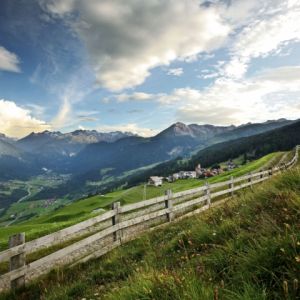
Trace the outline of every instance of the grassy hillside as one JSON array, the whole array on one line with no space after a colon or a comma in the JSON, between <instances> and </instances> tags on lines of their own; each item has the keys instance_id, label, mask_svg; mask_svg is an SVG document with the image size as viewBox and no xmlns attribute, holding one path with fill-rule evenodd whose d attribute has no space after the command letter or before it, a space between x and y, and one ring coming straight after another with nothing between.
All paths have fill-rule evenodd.
<instances>
[{"instance_id":1,"label":"grassy hillside","mask_svg":"<svg viewBox=\"0 0 300 300\"><path fill-rule=\"evenodd\" d=\"M0 296L0 300L15 299L46 299L50 300L83 299L150 299L186 299L190 300L209 299L238 300L299 299L300 293L300 230L300 171L299 167L274 178L254 188L254 192L243 192L233 200L203 213L154 231L143 236L116 249L103 257L69 269L54 271L43 279L25 288L17 293Z\"/></svg>"},{"instance_id":2,"label":"grassy hillside","mask_svg":"<svg viewBox=\"0 0 300 300\"><path fill-rule=\"evenodd\" d=\"M122 205L137 202L143 200L144 192L144 185L138 185L138 186L127 189L109 193L104 196L99 195L78 201L45 215L30 220L22 223L1 228L0 235L0 249L6 248L9 236L15 233L26 232L26 240L30 240L38 237L58 230L99 214L103 210L110 209L110 204L116 201L120 201ZM278 160L284 154L280 153L271 153L255 161L251 162L233 170L208 179L210 183L220 182L227 180L232 176L240 176L268 165L268 164ZM173 193L201 186L206 181L195 179L190 179L186 180L179 180L173 183L164 183L162 187L158 187L146 186L146 200L154 197L163 195L166 189L172 189ZM24 209L25 202L19 204Z\"/></svg>"}]
</instances>

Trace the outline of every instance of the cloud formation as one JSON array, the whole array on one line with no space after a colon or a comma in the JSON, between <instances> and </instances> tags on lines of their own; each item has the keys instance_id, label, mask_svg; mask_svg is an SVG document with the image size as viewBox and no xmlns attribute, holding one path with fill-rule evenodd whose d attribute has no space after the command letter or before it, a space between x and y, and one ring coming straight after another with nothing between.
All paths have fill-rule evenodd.
<instances>
[{"instance_id":1,"label":"cloud formation","mask_svg":"<svg viewBox=\"0 0 300 300\"><path fill-rule=\"evenodd\" d=\"M131 123L127 124L107 125L102 125L98 126L97 130L101 132L110 132L117 131L126 132L130 132L136 134L140 136L147 137L152 136L158 133L158 131L152 129L140 127L138 124L134 123Z\"/></svg>"},{"instance_id":2,"label":"cloud formation","mask_svg":"<svg viewBox=\"0 0 300 300\"><path fill-rule=\"evenodd\" d=\"M152 94L141 92L136 92L129 94L125 93L117 95L114 97L116 98L118 102L136 101L144 101L151 100L153 96Z\"/></svg>"},{"instance_id":3,"label":"cloud formation","mask_svg":"<svg viewBox=\"0 0 300 300\"><path fill-rule=\"evenodd\" d=\"M16 73L20 72L20 70L19 63L20 63L19 59L17 55L11 52L4 48L5 47L0 46L0 71L3 70L1 71L18 72Z\"/></svg>"},{"instance_id":4,"label":"cloud formation","mask_svg":"<svg viewBox=\"0 0 300 300\"><path fill-rule=\"evenodd\" d=\"M174 89L171 93L149 94L149 99L155 99L160 105L172 107L176 107L176 119L185 122L207 123L220 125L239 124L250 121L254 122L263 121L267 119L276 119L288 116L290 118L295 119L299 118L300 112L300 66L293 66L289 67L279 67L275 69L265 70L254 77L238 81L230 78L218 78L213 85L209 86L203 90L194 89L190 87ZM122 94L117 96L131 102L132 100L137 101L134 95L125 94L124 98ZM145 94L144 98L148 98Z\"/></svg>"},{"instance_id":5,"label":"cloud formation","mask_svg":"<svg viewBox=\"0 0 300 300\"><path fill-rule=\"evenodd\" d=\"M150 74L152 68L168 65L175 60L189 60L196 57L199 53L216 49L222 45L230 31L229 26L223 23L218 10L214 7L204 7L200 5L198 0L176 0L144 1L130 0L126 1L112 0L54 0L50 1L40 0L43 8L57 17L64 18L84 42L89 53L92 65L96 74L97 82L102 86L115 92L142 84ZM74 13L79 17L74 21Z\"/></svg>"},{"instance_id":6,"label":"cloud formation","mask_svg":"<svg viewBox=\"0 0 300 300\"><path fill-rule=\"evenodd\" d=\"M51 127L44 121L35 118L31 116L30 110L21 107L16 105L15 102L7 100L0 99L0 124L1 132L9 136L14 137L22 137L32 132L39 132L51 129Z\"/></svg>"},{"instance_id":7,"label":"cloud formation","mask_svg":"<svg viewBox=\"0 0 300 300\"><path fill-rule=\"evenodd\" d=\"M233 39L232 43L229 50L231 54L231 58L220 72L220 75L237 79L241 78L246 74L252 59L264 57L274 54L279 54L285 46L292 42L300 41L300 1L286 0L281 1L275 0L263 2L259 1L251 1L253 6L257 5L257 10L247 14L253 17L240 31ZM232 6L231 11L234 9L237 10L237 6ZM242 1L237 1L241 3Z\"/></svg>"},{"instance_id":8,"label":"cloud formation","mask_svg":"<svg viewBox=\"0 0 300 300\"><path fill-rule=\"evenodd\" d=\"M178 106L176 114L179 120L190 122L208 123L224 125L229 124L237 124L244 123L248 121L256 122L268 119L276 119L284 117L288 117L292 119L297 119L300 115L299 105L296 104L300 102L300 76L299 78L300 67L279 67L279 68L267 70L254 77L238 81L233 79L223 78L217 79L215 83L202 91L187 88L179 91L175 91L171 94L164 97L164 103L168 103L176 102Z\"/></svg>"},{"instance_id":9,"label":"cloud formation","mask_svg":"<svg viewBox=\"0 0 300 300\"><path fill-rule=\"evenodd\" d=\"M180 76L183 74L183 69L181 68L173 68L175 69L170 69L168 70L167 75Z\"/></svg>"}]
</instances>

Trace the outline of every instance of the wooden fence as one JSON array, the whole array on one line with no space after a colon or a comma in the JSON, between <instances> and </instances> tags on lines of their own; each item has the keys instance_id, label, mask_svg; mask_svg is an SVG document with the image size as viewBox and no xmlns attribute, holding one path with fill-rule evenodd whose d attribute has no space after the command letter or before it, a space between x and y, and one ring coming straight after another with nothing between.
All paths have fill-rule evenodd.
<instances>
[{"instance_id":1,"label":"wooden fence","mask_svg":"<svg viewBox=\"0 0 300 300\"><path fill-rule=\"evenodd\" d=\"M87 220L53 233L25 243L25 233L20 233L9 238L9 249L0 252L0 262L9 262L9 271L0 276L0 292L21 286L35 278L55 268L80 263L101 256L116 247L136 237L146 230L160 224L170 222L194 211L202 211L208 209L213 201L220 199L225 195L233 196L234 192L266 180L278 172L291 167L297 162L299 146L296 146L293 158L287 163L271 169L235 178L231 177L228 181L211 184L207 183L203 186L185 191L174 193L170 190L163 196L123 206L118 202L113 203L111 210ZM26 255L33 253L46 248L62 245L69 242L69 245L57 251L26 264Z\"/></svg>"}]
</instances>

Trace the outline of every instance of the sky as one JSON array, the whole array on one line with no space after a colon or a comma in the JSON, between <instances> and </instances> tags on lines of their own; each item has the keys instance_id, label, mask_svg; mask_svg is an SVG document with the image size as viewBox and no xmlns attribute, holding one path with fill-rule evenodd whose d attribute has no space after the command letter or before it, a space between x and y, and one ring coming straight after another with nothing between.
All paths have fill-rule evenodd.
<instances>
[{"instance_id":1,"label":"sky","mask_svg":"<svg viewBox=\"0 0 300 300\"><path fill-rule=\"evenodd\" d=\"M282 118L295 119L300 118L300 1L294 0L125 0L0 0L0 132L12 137L22 137L32 132L48 130L67 132L79 129L94 129L104 132L119 130L131 132L150 137L175 122L222 125L236 125Z\"/></svg>"}]
</instances>

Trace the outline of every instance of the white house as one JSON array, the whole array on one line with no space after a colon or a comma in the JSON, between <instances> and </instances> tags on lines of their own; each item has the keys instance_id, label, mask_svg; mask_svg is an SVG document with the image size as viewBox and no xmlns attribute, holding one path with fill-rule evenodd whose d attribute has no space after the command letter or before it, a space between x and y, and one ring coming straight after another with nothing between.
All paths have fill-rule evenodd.
<instances>
[{"instance_id":1,"label":"white house","mask_svg":"<svg viewBox=\"0 0 300 300\"><path fill-rule=\"evenodd\" d=\"M197 178L197 175L196 171L188 171L186 172L187 178Z\"/></svg>"},{"instance_id":2,"label":"white house","mask_svg":"<svg viewBox=\"0 0 300 300\"><path fill-rule=\"evenodd\" d=\"M162 186L163 182L163 177L153 176L152 175L149 179L148 184L151 185L158 187L156 186Z\"/></svg>"},{"instance_id":3,"label":"white house","mask_svg":"<svg viewBox=\"0 0 300 300\"><path fill-rule=\"evenodd\" d=\"M174 181L178 180L180 177L180 175L178 173L174 173L172 176Z\"/></svg>"},{"instance_id":4,"label":"white house","mask_svg":"<svg viewBox=\"0 0 300 300\"><path fill-rule=\"evenodd\" d=\"M196 171L180 171L179 174L179 178L181 179L196 178L197 176Z\"/></svg>"}]
</instances>

